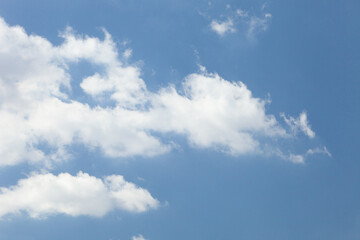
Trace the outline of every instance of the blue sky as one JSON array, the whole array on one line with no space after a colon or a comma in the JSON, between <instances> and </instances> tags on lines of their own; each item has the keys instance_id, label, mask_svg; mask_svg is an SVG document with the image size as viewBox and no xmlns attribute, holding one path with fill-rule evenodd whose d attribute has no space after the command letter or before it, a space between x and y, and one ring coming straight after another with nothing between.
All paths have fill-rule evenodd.
<instances>
[{"instance_id":1,"label":"blue sky","mask_svg":"<svg viewBox=\"0 0 360 240\"><path fill-rule=\"evenodd\" d=\"M104 240L221 239L360 239L360 190L359 135L360 108L359 57L360 23L358 15L360 3L356 1L174 1L116 0L94 1L32 1L2 0L0 4L0 161L0 238L9 240L74 239Z\"/></svg>"}]
</instances>

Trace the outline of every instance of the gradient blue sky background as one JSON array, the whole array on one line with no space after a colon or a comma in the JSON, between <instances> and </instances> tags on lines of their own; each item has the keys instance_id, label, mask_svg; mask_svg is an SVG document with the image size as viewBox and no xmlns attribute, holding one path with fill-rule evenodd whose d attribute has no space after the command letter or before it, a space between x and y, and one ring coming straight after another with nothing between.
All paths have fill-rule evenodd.
<instances>
[{"instance_id":1,"label":"gradient blue sky background","mask_svg":"<svg viewBox=\"0 0 360 240\"><path fill-rule=\"evenodd\" d=\"M131 213L115 210L100 218L86 216L74 217L61 214L50 216L45 219L34 219L25 214L7 217L0 221L0 239L13 240L48 239L125 240L141 234L149 240L251 239L360 239L360 156L359 152L360 92L360 46L360 1L335 1L256 0L230 1L148 1L144 0L68 1L35 1L1 0L0 15L10 26L20 25L30 34L40 35L55 45L63 43L58 34L69 25L78 33L103 39L102 26L110 33L121 51L128 47L133 50L129 62L141 64L142 77L148 89L154 92L171 84L179 88L186 75L199 71L199 64L206 67L209 73L215 72L228 81L243 81L255 97L272 100L266 107L266 112L273 115L281 122L280 112L296 116L305 109L312 130L317 136L310 140L300 134L283 147L299 153L311 147L326 146L332 156L317 154L309 156L303 164L295 164L275 156L249 155L230 155L212 148L193 148L182 135L161 136L173 140L180 146L167 153L152 157L109 158L97 151L91 151L80 144L68 147L75 158L58 164L48 171L56 175L65 172L75 175L80 170L98 178L113 174L123 175L126 180L146 189L160 202L160 208L142 213ZM253 16L263 16L266 12L271 14L266 30L257 32L252 38L247 37L246 23L236 24L236 32L228 32L221 36L211 29L211 20L224 21L238 9L243 9ZM13 166L0 166L0 187L14 186L29 173L41 169L36 165L24 163ZM70 68L74 91L72 97L93 104L77 86L82 78L94 70L87 64L79 64ZM126 48L121 44L128 41Z\"/></svg>"}]
</instances>

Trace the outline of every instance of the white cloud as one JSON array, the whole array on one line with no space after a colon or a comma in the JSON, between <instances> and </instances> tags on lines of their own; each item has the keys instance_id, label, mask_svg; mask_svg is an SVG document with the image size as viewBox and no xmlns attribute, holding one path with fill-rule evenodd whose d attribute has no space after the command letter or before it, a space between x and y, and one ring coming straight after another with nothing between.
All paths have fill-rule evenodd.
<instances>
[{"instance_id":1,"label":"white cloud","mask_svg":"<svg viewBox=\"0 0 360 240\"><path fill-rule=\"evenodd\" d=\"M265 101L253 97L250 90L241 82L233 83L226 81L216 74L201 73L188 75L183 84L185 95L178 94L176 90L171 87L164 89L156 95L152 101L154 106L149 112L149 116L152 121L151 124L153 129L162 132L174 132L187 135L190 142L196 146L205 148L210 147L219 149L235 155L254 152L259 149L260 144L255 136L261 137L270 136L282 136L286 134L284 130L278 125L276 119L271 115L265 114Z\"/></svg>"},{"instance_id":2,"label":"white cloud","mask_svg":"<svg viewBox=\"0 0 360 240\"><path fill-rule=\"evenodd\" d=\"M293 153L285 154L281 151L279 149L273 150L273 154L281 158L282 159L287 160L296 164L304 164L307 158L312 155L317 154L324 154L329 157L333 156L331 154L325 146L321 148L319 147L317 147L312 149L308 149L305 153L301 154L295 154Z\"/></svg>"},{"instance_id":3,"label":"white cloud","mask_svg":"<svg viewBox=\"0 0 360 240\"><path fill-rule=\"evenodd\" d=\"M304 156L297 154L290 154L289 156L289 160L294 163L299 164L303 164L305 159Z\"/></svg>"},{"instance_id":4,"label":"white cloud","mask_svg":"<svg viewBox=\"0 0 360 240\"><path fill-rule=\"evenodd\" d=\"M263 16L266 18L271 18L272 16L272 14L268 13L267 13Z\"/></svg>"},{"instance_id":5,"label":"white cloud","mask_svg":"<svg viewBox=\"0 0 360 240\"><path fill-rule=\"evenodd\" d=\"M248 12L242 9L237 9L236 12L237 15L242 18L247 18L248 16Z\"/></svg>"},{"instance_id":6,"label":"white cloud","mask_svg":"<svg viewBox=\"0 0 360 240\"><path fill-rule=\"evenodd\" d=\"M127 66L118 60L117 48L110 35L104 29L105 39L102 41L94 37L75 35L72 29L68 29L61 35L64 39L64 43L58 47L54 47L56 51L53 57L65 64L82 60L104 67L104 74L96 73L93 75L85 78L80 85L84 92L94 97L98 97L104 94L110 94L110 98L116 101L118 105L134 108L135 105L143 104L146 100L146 86L144 82L140 77L140 71L138 67L134 66Z\"/></svg>"},{"instance_id":7,"label":"white cloud","mask_svg":"<svg viewBox=\"0 0 360 240\"><path fill-rule=\"evenodd\" d=\"M57 176L49 173L45 174L34 174L27 178L19 180L17 185L6 188L0 188L0 218L10 214L18 214L24 212L33 218L44 218L50 215L60 214L64 214L72 216L79 216L84 215L88 216L101 217L115 209L132 212L143 212L151 209L155 209L159 206L159 202L151 196L147 190L136 186L135 184L125 181L123 177L119 175L112 175L101 179L91 176L86 173L79 172L75 177L67 173L62 173Z\"/></svg>"},{"instance_id":8,"label":"white cloud","mask_svg":"<svg viewBox=\"0 0 360 240\"><path fill-rule=\"evenodd\" d=\"M0 165L13 165L23 161L38 162L58 160L68 157L65 148L76 141L93 148L99 148L107 155L111 157L121 157L137 155L150 156L163 153L169 150L169 147L150 135L147 130L141 127L141 111L130 111L145 102L147 93L145 84L140 77L140 70L135 66L124 65L117 58L117 50L110 36L106 31L104 40L92 37L75 35L72 29L68 28L62 35L64 43L58 46L54 46L44 38L33 35L27 35L21 27L10 27L4 21L0 19L0 86L0 128L4 130L0 136ZM110 95L110 99L116 102L117 108L89 107L86 103L82 103L69 99L67 92L71 87L70 82L71 78L68 72L69 64L80 61L86 61L101 66L105 70L103 74L96 73L92 76L87 77L82 81L81 86L87 94L97 98L106 94ZM42 144L49 145L50 153L46 153L38 148Z\"/></svg>"},{"instance_id":9,"label":"white cloud","mask_svg":"<svg viewBox=\"0 0 360 240\"><path fill-rule=\"evenodd\" d=\"M252 41L256 39L256 35L267 30L272 17L272 13L262 13L261 16L253 15L249 15L248 11L242 9L238 9L232 13L233 14L228 15L226 20L222 21L216 20L212 20L210 24L211 29L219 35L223 36L228 33L233 33L237 31L237 29L241 28L246 36L248 40ZM260 9L263 11L265 7L264 6ZM227 8L230 9L230 7Z\"/></svg>"},{"instance_id":10,"label":"white cloud","mask_svg":"<svg viewBox=\"0 0 360 240\"><path fill-rule=\"evenodd\" d=\"M212 20L211 24L210 25L211 29L217 33L218 35L223 36L227 33L232 33L236 31L234 27L234 24L232 19L227 19L226 21L222 21Z\"/></svg>"},{"instance_id":11,"label":"white cloud","mask_svg":"<svg viewBox=\"0 0 360 240\"><path fill-rule=\"evenodd\" d=\"M325 154L330 157L332 156L331 154L325 146L323 148L319 148L319 147L312 149L308 149L308 152L307 150L306 155L321 154Z\"/></svg>"},{"instance_id":12,"label":"white cloud","mask_svg":"<svg viewBox=\"0 0 360 240\"><path fill-rule=\"evenodd\" d=\"M215 73L208 73L203 66L199 73L188 74L183 83L183 88L178 90L171 86L162 88L157 92L148 91L138 66L127 64L119 60L118 51L109 33L104 30L105 38L101 39L77 34L69 27L60 35L65 39L61 45L53 46L47 39L34 35L28 35L20 26L10 27L0 18L0 127L2 131L0 138L0 165L12 165L27 161L33 163L45 163L49 165L54 161L61 161L70 157L67 148L75 143L82 144L90 149L99 149L108 157L153 156L170 151L174 144L171 139L167 141L160 138L157 133L167 134L176 133L186 137L190 144L195 147L217 149L234 155L264 152L263 145L275 138L285 138L289 136L273 115L266 113L266 100L254 97L244 83L227 81ZM72 81L69 69L81 61L87 62L103 70L86 77L79 84L85 94L93 98L95 107L71 98L71 89L75 85ZM298 127L310 136L314 135L308 126L306 114L300 116L299 120L289 118L287 121Z\"/></svg>"},{"instance_id":13,"label":"white cloud","mask_svg":"<svg viewBox=\"0 0 360 240\"><path fill-rule=\"evenodd\" d=\"M133 235L132 240L147 240L140 234L138 236L134 236Z\"/></svg>"},{"instance_id":14,"label":"white cloud","mask_svg":"<svg viewBox=\"0 0 360 240\"><path fill-rule=\"evenodd\" d=\"M307 115L306 112L302 112L299 116L298 118L288 117L283 113L281 115L286 123L288 124L294 133L296 133L300 130L301 131L310 138L314 138L315 137L315 133L312 131L307 119Z\"/></svg>"},{"instance_id":15,"label":"white cloud","mask_svg":"<svg viewBox=\"0 0 360 240\"><path fill-rule=\"evenodd\" d=\"M284 152L277 148L273 149L270 149L268 150L270 154L274 155L284 160L289 161L295 164L304 164L306 159L306 154L295 154L290 152L286 154Z\"/></svg>"},{"instance_id":16,"label":"white cloud","mask_svg":"<svg viewBox=\"0 0 360 240\"><path fill-rule=\"evenodd\" d=\"M132 49L129 49L129 48L125 50L123 54L123 57L127 59L131 57L132 53Z\"/></svg>"},{"instance_id":17,"label":"white cloud","mask_svg":"<svg viewBox=\"0 0 360 240\"><path fill-rule=\"evenodd\" d=\"M269 13L267 13L262 17L252 16L248 21L248 26L249 26L246 36L247 34L248 39L255 39L255 38L258 33L266 31L268 28L269 22L272 17L273 16Z\"/></svg>"}]
</instances>

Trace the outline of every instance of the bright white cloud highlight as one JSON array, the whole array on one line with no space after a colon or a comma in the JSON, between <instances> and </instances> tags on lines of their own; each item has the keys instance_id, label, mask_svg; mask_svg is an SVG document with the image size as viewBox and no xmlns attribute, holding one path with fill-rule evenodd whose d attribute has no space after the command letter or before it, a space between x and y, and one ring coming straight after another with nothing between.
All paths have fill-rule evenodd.
<instances>
[{"instance_id":1,"label":"bright white cloud highlight","mask_svg":"<svg viewBox=\"0 0 360 240\"><path fill-rule=\"evenodd\" d=\"M193 147L216 149L234 155L264 153L263 145L275 138L286 138L290 136L272 114L266 114L266 100L254 97L244 83L227 81L215 73L207 73L205 67L198 73L189 74L185 79L180 90L171 86L162 88L157 92L148 91L138 66L121 62L116 45L109 34L104 30L104 39L76 34L71 28L67 28L61 35L64 40L62 44L54 46L47 39L34 35L29 35L19 26L12 27L6 24L4 20L0 19L0 127L3 131L0 135L0 165L14 165L26 161L32 163L50 164L55 161L61 161L70 157L67 148L73 144L81 144L91 149L99 149L107 157L154 156L170 151L174 144L171 139L166 141L158 135L174 133L185 137ZM71 98L71 92L74 85L69 69L80 62L90 63L101 70L84 77L80 84L83 94L92 97L95 107ZM287 122L307 133L310 137L315 135L308 125L306 116L301 115L299 119L285 118ZM122 57L132 55L126 49Z\"/></svg>"},{"instance_id":2,"label":"bright white cloud highlight","mask_svg":"<svg viewBox=\"0 0 360 240\"><path fill-rule=\"evenodd\" d=\"M91 176L86 173L79 172L75 177L67 173L62 173L57 176L49 173L45 174L34 174L27 178L19 180L17 185L6 188L0 188L0 218L10 214L18 214L24 212L28 214L31 218L43 218L50 215L63 214L73 216L79 216L84 215L88 216L101 217L115 209L132 212L143 212L151 209L155 209L159 206L159 202L151 196L147 190L136 186L135 184L125 181L123 177L119 175L112 175L101 179Z\"/></svg>"},{"instance_id":3,"label":"bright white cloud highlight","mask_svg":"<svg viewBox=\"0 0 360 240\"><path fill-rule=\"evenodd\" d=\"M154 98L152 102L154 107L149 112L152 128L158 131L165 132L174 132L187 135L190 142L196 146L205 148L212 147L235 155L254 152L260 148L260 144L255 135L259 137L265 137L284 136L286 133L278 124L274 116L265 114L265 101L253 97L251 93L244 84L240 82L234 83L228 82L216 74L201 73L188 75L183 84L185 95L180 95L174 88L170 87L161 91Z\"/></svg>"},{"instance_id":4,"label":"bright white cloud highlight","mask_svg":"<svg viewBox=\"0 0 360 240\"><path fill-rule=\"evenodd\" d=\"M76 142L84 144L91 148L98 148L111 157L122 157L138 155L151 156L169 151L169 147L150 135L141 125L142 120L140 111L131 111L137 106L141 106L146 100L147 93L145 83L140 77L140 70L135 66L125 65L118 60L117 49L109 34L105 32L105 40L85 36L77 36L70 27L61 35L64 39L64 43L58 46L54 46L44 38L33 35L27 35L20 26L10 27L0 18L0 128L4 130L0 135L0 165L13 165L26 160L32 162L56 161L67 158L66 147ZM86 103L82 103L69 99L68 94L71 88L70 82L71 78L68 72L70 65L80 61L86 61L103 68L104 72L95 74L84 78L81 85L84 92L100 100L110 95L110 100L115 102L117 107L113 108L89 107ZM47 154L38 148L40 144L48 146Z\"/></svg>"},{"instance_id":5,"label":"bright white cloud highlight","mask_svg":"<svg viewBox=\"0 0 360 240\"><path fill-rule=\"evenodd\" d=\"M213 20L210 25L212 30L216 32L218 35L222 36L229 32L229 33L234 32L236 31L234 27L233 21L230 19L226 19L228 20L220 22L222 21Z\"/></svg>"}]
</instances>

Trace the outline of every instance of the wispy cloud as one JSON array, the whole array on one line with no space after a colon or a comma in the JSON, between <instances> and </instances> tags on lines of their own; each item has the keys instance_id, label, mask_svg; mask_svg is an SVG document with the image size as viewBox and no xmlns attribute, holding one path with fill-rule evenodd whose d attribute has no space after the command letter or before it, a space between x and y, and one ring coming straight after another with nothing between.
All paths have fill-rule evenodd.
<instances>
[{"instance_id":1,"label":"wispy cloud","mask_svg":"<svg viewBox=\"0 0 360 240\"><path fill-rule=\"evenodd\" d=\"M123 57L126 59L130 58L132 54L132 49L129 48L125 50L123 54Z\"/></svg>"},{"instance_id":2,"label":"wispy cloud","mask_svg":"<svg viewBox=\"0 0 360 240\"><path fill-rule=\"evenodd\" d=\"M140 234L136 236L134 236L133 235L132 240L147 240Z\"/></svg>"},{"instance_id":3,"label":"wispy cloud","mask_svg":"<svg viewBox=\"0 0 360 240\"><path fill-rule=\"evenodd\" d=\"M325 146L323 148L319 148L319 147L313 149L309 149L306 153L307 157L308 155L321 154L325 154L329 156L329 157L333 156L331 154Z\"/></svg>"},{"instance_id":4,"label":"wispy cloud","mask_svg":"<svg viewBox=\"0 0 360 240\"><path fill-rule=\"evenodd\" d=\"M273 16L269 13L265 13L263 17L252 16L248 21L248 29L246 35L248 39L255 39L258 33L266 31L268 28L269 22L272 17Z\"/></svg>"},{"instance_id":5,"label":"wispy cloud","mask_svg":"<svg viewBox=\"0 0 360 240\"><path fill-rule=\"evenodd\" d=\"M296 164L304 164L309 156L317 154L324 154L329 157L333 156L331 154L325 146L321 148L319 147L317 147L312 149L308 149L305 153L297 154L291 153L286 154L279 150L275 150L274 153L274 155L276 155L281 158L285 160L287 160Z\"/></svg>"},{"instance_id":6,"label":"wispy cloud","mask_svg":"<svg viewBox=\"0 0 360 240\"><path fill-rule=\"evenodd\" d=\"M312 130L308 122L306 112L302 112L299 116L300 117L296 118L290 116L288 117L283 113L280 114L281 116L295 134L299 131L303 132L306 135L310 138L314 138L315 137L315 133Z\"/></svg>"},{"instance_id":7,"label":"wispy cloud","mask_svg":"<svg viewBox=\"0 0 360 240\"><path fill-rule=\"evenodd\" d=\"M231 11L231 6L227 4L227 10L231 12L225 15L225 19L220 20L216 19L211 20L210 26L212 30L216 33L221 36L228 34L237 32L238 29L241 29L241 32L245 35L247 39L252 41L255 40L258 34L267 30L270 23L272 17L271 13L264 12L266 5L263 5L261 9L262 13L258 15L254 15L243 9L236 9L235 11Z\"/></svg>"}]
</instances>

